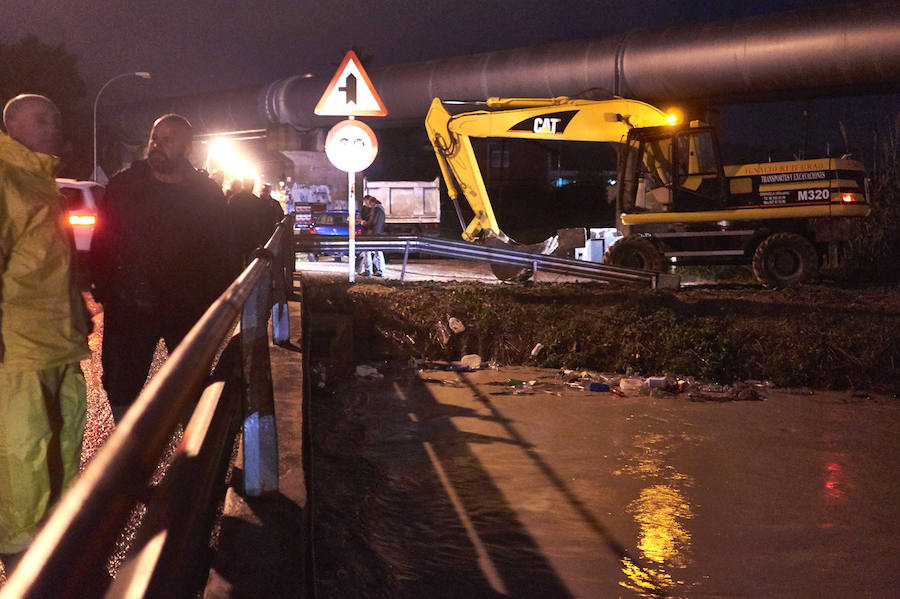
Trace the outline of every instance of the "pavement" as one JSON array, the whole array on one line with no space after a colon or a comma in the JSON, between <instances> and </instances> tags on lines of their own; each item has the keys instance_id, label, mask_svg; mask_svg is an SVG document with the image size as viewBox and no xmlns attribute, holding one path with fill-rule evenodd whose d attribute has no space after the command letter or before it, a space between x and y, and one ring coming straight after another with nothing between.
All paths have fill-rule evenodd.
<instances>
[{"instance_id":1,"label":"pavement","mask_svg":"<svg viewBox=\"0 0 900 599\"><path fill-rule=\"evenodd\" d=\"M489 264L462 260L439 258L409 258L405 270L403 266L402 255L389 255L384 272L384 279L414 282L423 281L449 282L450 281L498 284L502 283L493 273ZM325 274L349 277L349 266L346 257L336 258L327 257L314 262L299 259L294 265L298 272L317 274ZM538 271L530 280L539 283L583 282L597 282L589 279ZM379 277L372 277L356 275L356 282L378 281Z\"/></svg>"}]
</instances>

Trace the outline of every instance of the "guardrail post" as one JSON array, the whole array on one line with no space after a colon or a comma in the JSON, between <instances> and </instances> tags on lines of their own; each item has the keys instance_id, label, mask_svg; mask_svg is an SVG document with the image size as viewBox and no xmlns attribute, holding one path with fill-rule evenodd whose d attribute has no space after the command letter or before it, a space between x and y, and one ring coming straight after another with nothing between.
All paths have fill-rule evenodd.
<instances>
[{"instance_id":1,"label":"guardrail post","mask_svg":"<svg viewBox=\"0 0 900 599\"><path fill-rule=\"evenodd\" d=\"M401 270L401 275L400 277L401 283L404 279L408 260L409 250L409 239L405 243L405 247L404 252L402 269Z\"/></svg>"},{"instance_id":2,"label":"guardrail post","mask_svg":"<svg viewBox=\"0 0 900 599\"><path fill-rule=\"evenodd\" d=\"M289 298L292 282L293 246L292 231L287 231L281 238L280 247L277 248L277 254L271 266L272 278L274 285L274 300L272 307L273 341L276 344L285 344L289 342L290 334L289 316L287 303Z\"/></svg>"},{"instance_id":3,"label":"guardrail post","mask_svg":"<svg viewBox=\"0 0 900 599\"><path fill-rule=\"evenodd\" d=\"M258 259L269 261L268 271L258 281L244 305L241 320L242 388L245 410L243 429L243 448L244 490L248 496L257 496L264 492L278 490L278 454L268 336L268 316L271 303L271 278L273 255L265 250L257 250Z\"/></svg>"}]
</instances>

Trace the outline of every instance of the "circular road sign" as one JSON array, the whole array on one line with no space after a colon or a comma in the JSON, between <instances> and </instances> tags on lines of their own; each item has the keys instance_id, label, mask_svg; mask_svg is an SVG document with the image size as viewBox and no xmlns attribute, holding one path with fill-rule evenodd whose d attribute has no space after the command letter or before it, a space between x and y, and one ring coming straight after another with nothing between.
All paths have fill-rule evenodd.
<instances>
[{"instance_id":1,"label":"circular road sign","mask_svg":"<svg viewBox=\"0 0 900 599\"><path fill-rule=\"evenodd\" d=\"M340 170L348 172L361 172L371 165L377 154L378 146L375 134L369 126L358 120L348 119L338 123L328 132L325 143L325 152L331 163Z\"/></svg>"}]
</instances>

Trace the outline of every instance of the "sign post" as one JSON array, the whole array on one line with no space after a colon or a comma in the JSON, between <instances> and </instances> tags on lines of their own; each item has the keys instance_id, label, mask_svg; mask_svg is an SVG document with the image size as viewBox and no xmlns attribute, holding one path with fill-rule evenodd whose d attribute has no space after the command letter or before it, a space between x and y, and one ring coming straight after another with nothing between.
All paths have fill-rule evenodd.
<instances>
[{"instance_id":1,"label":"sign post","mask_svg":"<svg viewBox=\"0 0 900 599\"><path fill-rule=\"evenodd\" d=\"M348 116L347 120L339 122L328 133L325 144L326 155L334 166L348 173L348 245L349 281L354 283L356 271L355 233L356 217L356 192L355 187L356 173L363 171L371 165L377 154L378 146L375 134L368 125L355 119L356 116L387 116L387 110L355 53L351 50L347 53L337 71L319 101L314 111L316 115L331 116Z\"/></svg>"}]
</instances>

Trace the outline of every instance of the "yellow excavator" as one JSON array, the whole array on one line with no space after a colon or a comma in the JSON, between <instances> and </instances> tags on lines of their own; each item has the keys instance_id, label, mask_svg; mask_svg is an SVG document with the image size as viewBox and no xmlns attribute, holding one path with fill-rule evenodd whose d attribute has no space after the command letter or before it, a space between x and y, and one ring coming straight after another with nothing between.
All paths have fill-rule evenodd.
<instances>
[{"instance_id":1,"label":"yellow excavator","mask_svg":"<svg viewBox=\"0 0 900 599\"><path fill-rule=\"evenodd\" d=\"M488 98L484 110L451 114L442 100L435 98L426 117L426 127L451 199L457 203L462 195L475 213L462 234L464 240L559 256L580 241L567 230L539 245L518 245L502 232L494 214L470 138L511 138L614 143L619 151L615 225L624 236L609 247L603 261L612 265L661 271L677 264L751 263L756 276L765 286L778 287L801 283L816 273L820 265L836 265L850 234L850 218L869 215L864 168L859 161L832 158L727 166L722 165L714 128L697 121L686 122L642 101L626 99L592 100L560 97L552 98ZM513 278L524 273L494 268L499 278Z\"/></svg>"}]
</instances>

